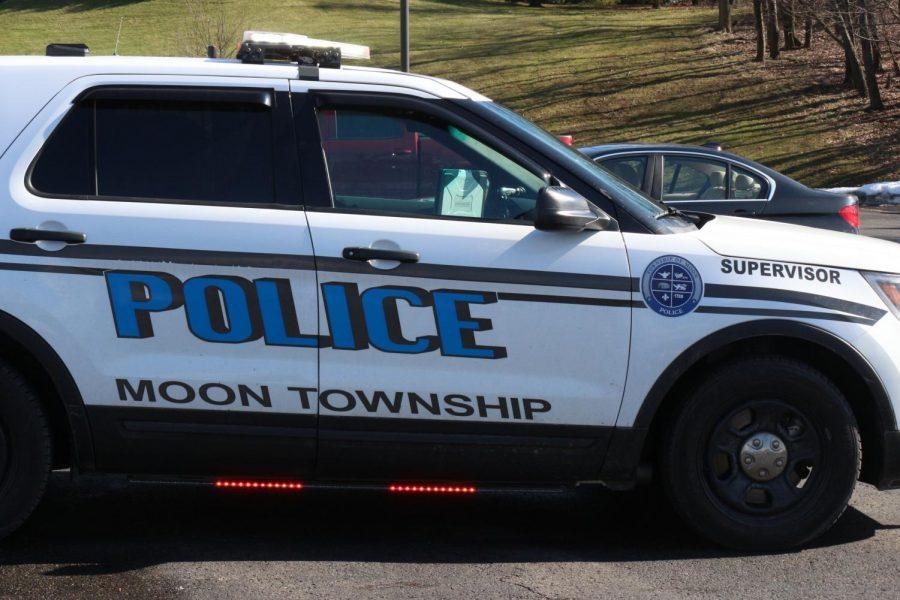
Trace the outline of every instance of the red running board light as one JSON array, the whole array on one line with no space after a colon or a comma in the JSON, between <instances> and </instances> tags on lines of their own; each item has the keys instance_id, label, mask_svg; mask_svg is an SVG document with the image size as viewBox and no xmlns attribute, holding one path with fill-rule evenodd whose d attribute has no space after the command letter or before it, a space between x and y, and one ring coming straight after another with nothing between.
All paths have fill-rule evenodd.
<instances>
[{"instance_id":1,"label":"red running board light","mask_svg":"<svg viewBox=\"0 0 900 600\"><path fill-rule=\"evenodd\" d=\"M290 490L299 490L303 489L303 484L298 482L257 481L233 480L216 480L213 485L217 488L246 489Z\"/></svg>"},{"instance_id":2,"label":"red running board light","mask_svg":"<svg viewBox=\"0 0 900 600\"><path fill-rule=\"evenodd\" d=\"M387 491L399 493L426 493L449 494L469 494L476 493L477 489L475 487L467 486L428 485L427 485L390 485Z\"/></svg>"}]
</instances>

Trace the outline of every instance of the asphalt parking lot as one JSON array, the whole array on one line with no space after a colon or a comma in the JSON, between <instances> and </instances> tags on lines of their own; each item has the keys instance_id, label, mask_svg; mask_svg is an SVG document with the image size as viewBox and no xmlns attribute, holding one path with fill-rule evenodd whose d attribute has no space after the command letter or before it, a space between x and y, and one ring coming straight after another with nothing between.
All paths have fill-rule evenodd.
<instances>
[{"instance_id":1,"label":"asphalt parking lot","mask_svg":"<svg viewBox=\"0 0 900 600\"><path fill-rule=\"evenodd\" d=\"M861 217L862 232L867 235L884 239L896 242L900 242L900 206L894 206L890 207L868 208L862 210Z\"/></svg>"},{"instance_id":2,"label":"asphalt parking lot","mask_svg":"<svg viewBox=\"0 0 900 600\"><path fill-rule=\"evenodd\" d=\"M0 544L0 598L319 598L582 598L586 597L715 598L900 598L900 492L880 492L860 484L849 508L833 529L812 547L797 552L755 555L738 554L715 547L685 529L652 489L621 494L590 492L550 494L431 497L321 491L254 493L160 485L129 485L117 478L87 478L73 484L64 474L55 474L43 503L24 528ZM900 242L900 210L864 210L863 232Z\"/></svg>"}]
</instances>

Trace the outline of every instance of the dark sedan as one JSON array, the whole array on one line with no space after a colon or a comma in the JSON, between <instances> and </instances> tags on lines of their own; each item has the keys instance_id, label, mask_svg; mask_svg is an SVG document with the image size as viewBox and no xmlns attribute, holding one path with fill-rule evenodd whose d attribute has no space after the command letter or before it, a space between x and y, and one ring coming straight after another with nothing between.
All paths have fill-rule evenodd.
<instances>
[{"instance_id":1,"label":"dark sedan","mask_svg":"<svg viewBox=\"0 0 900 600\"><path fill-rule=\"evenodd\" d=\"M859 230L858 200L855 196L812 189L762 165L712 146L693 146L670 144L609 144L580 149L587 155L623 180L654 198L677 209L736 216L761 218L857 234Z\"/></svg>"}]
</instances>

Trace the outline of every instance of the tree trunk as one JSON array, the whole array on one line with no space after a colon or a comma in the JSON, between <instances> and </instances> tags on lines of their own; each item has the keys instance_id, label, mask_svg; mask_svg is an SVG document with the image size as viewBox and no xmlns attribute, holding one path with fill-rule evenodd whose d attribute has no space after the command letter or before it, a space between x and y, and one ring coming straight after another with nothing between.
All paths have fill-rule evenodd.
<instances>
[{"instance_id":1,"label":"tree trunk","mask_svg":"<svg viewBox=\"0 0 900 600\"><path fill-rule=\"evenodd\" d=\"M877 74L884 72L882 61L881 38L879 34L879 29L876 16L876 11L865 8L868 15L868 29L871 34L870 39L872 43L873 55ZM868 0L862 4L866 7L869 6Z\"/></svg>"},{"instance_id":2,"label":"tree trunk","mask_svg":"<svg viewBox=\"0 0 900 600\"><path fill-rule=\"evenodd\" d=\"M732 6L730 0L718 0L719 12L719 25L718 29L724 32L731 33L733 32L732 25Z\"/></svg>"},{"instance_id":3,"label":"tree trunk","mask_svg":"<svg viewBox=\"0 0 900 600\"><path fill-rule=\"evenodd\" d=\"M794 16L795 10L794 0L782 0L782 9L781 13L784 39L784 50L794 50L800 47L800 43L796 36L795 20Z\"/></svg>"},{"instance_id":4,"label":"tree trunk","mask_svg":"<svg viewBox=\"0 0 900 600\"><path fill-rule=\"evenodd\" d=\"M754 22L756 37L756 47L757 51L755 60L759 62L764 62L766 53L766 37L765 14L765 8L762 0L753 0Z\"/></svg>"},{"instance_id":5,"label":"tree trunk","mask_svg":"<svg viewBox=\"0 0 900 600\"><path fill-rule=\"evenodd\" d=\"M778 0L766 0L767 17L768 25L767 39L769 47L769 54L772 59L778 59L780 54L779 41L779 21Z\"/></svg>"},{"instance_id":6,"label":"tree trunk","mask_svg":"<svg viewBox=\"0 0 900 600\"><path fill-rule=\"evenodd\" d=\"M807 15L805 19L804 28L804 43L803 45L805 49L810 49L812 41L812 16Z\"/></svg>"},{"instance_id":7,"label":"tree trunk","mask_svg":"<svg viewBox=\"0 0 900 600\"><path fill-rule=\"evenodd\" d=\"M661 7L661 0L653 0L653 8L656 9L660 9Z\"/></svg>"},{"instance_id":8,"label":"tree trunk","mask_svg":"<svg viewBox=\"0 0 900 600\"><path fill-rule=\"evenodd\" d=\"M845 75L844 84L856 89L862 96L867 96L866 92L865 81L855 47L852 30L849 27L843 13L838 13L837 33L841 40L845 56Z\"/></svg>"},{"instance_id":9,"label":"tree trunk","mask_svg":"<svg viewBox=\"0 0 900 600\"><path fill-rule=\"evenodd\" d=\"M875 61L873 37L871 23L872 15L868 9L868 4L867 0L862 0L861 3L862 12L860 16L860 38L865 74L866 88L869 100L869 108L872 110L880 110L884 108L877 80L877 69Z\"/></svg>"}]
</instances>

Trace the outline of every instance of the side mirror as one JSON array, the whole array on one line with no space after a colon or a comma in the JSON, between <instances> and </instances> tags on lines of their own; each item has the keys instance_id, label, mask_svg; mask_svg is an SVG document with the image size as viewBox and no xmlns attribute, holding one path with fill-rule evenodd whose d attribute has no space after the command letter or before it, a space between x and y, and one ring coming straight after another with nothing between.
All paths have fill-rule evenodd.
<instances>
[{"instance_id":1,"label":"side mirror","mask_svg":"<svg viewBox=\"0 0 900 600\"><path fill-rule=\"evenodd\" d=\"M534 225L536 229L547 231L568 229L577 231L590 230L600 231L614 228L615 222L611 217L593 205L585 198L575 191L568 188L553 186L549 186L541 189L538 193L535 210L536 214Z\"/></svg>"}]
</instances>

